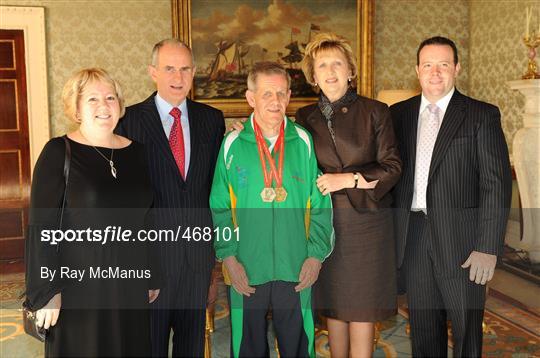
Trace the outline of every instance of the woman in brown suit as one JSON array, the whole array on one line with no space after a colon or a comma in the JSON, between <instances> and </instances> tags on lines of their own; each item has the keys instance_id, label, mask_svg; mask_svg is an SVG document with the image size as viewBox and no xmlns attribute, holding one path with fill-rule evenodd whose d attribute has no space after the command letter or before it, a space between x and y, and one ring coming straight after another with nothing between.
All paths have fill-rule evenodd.
<instances>
[{"instance_id":1,"label":"woman in brown suit","mask_svg":"<svg viewBox=\"0 0 540 358\"><path fill-rule=\"evenodd\" d=\"M334 251L323 264L315 292L316 304L327 318L331 353L335 357L367 357L372 355L374 323L394 315L396 311L396 294L394 249L390 191L400 177L401 164L388 107L383 103L357 95L354 87L357 75L356 59L348 42L342 38L330 33L320 33L307 45L302 66L306 79L320 94L318 103L300 108L296 114L296 121L311 133L320 169L324 174L318 178L317 185L323 194L332 193L336 239Z\"/></svg>"}]
</instances>

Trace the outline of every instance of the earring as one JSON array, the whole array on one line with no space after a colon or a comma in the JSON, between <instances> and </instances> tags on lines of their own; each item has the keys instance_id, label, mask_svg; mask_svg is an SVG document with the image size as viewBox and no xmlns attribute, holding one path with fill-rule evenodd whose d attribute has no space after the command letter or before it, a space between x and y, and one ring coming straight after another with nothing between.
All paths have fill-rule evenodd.
<instances>
[{"instance_id":1,"label":"earring","mask_svg":"<svg viewBox=\"0 0 540 358\"><path fill-rule=\"evenodd\" d=\"M351 82L352 80L352 78L350 77L348 77L348 82Z\"/></svg>"},{"instance_id":2,"label":"earring","mask_svg":"<svg viewBox=\"0 0 540 358\"><path fill-rule=\"evenodd\" d=\"M319 85L316 83L313 85L316 87Z\"/></svg>"}]
</instances>

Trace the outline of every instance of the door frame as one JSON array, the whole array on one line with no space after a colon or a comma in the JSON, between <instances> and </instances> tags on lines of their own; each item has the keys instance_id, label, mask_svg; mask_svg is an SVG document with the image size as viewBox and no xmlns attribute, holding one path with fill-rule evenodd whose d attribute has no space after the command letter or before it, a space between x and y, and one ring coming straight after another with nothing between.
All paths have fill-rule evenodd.
<instances>
[{"instance_id":1,"label":"door frame","mask_svg":"<svg viewBox=\"0 0 540 358\"><path fill-rule=\"evenodd\" d=\"M30 171L32 175L36 161L44 146L50 138L50 123L48 101L47 69L46 52L45 21L45 12L43 7L24 7L0 6L0 29L6 29L23 30L24 34L26 69L28 116L30 155Z\"/></svg>"}]
</instances>

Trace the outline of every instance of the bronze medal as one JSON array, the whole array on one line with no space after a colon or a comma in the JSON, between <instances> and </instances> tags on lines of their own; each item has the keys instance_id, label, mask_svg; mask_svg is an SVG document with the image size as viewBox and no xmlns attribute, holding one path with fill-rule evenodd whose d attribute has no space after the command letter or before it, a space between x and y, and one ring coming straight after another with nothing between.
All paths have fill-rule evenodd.
<instances>
[{"instance_id":1,"label":"bronze medal","mask_svg":"<svg viewBox=\"0 0 540 358\"><path fill-rule=\"evenodd\" d=\"M275 188L275 201L278 202L284 202L286 199L288 194L284 187L277 187L279 188Z\"/></svg>"},{"instance_id":2,"label":"bronze medal","mask_svg":"<svg viewBox=\"0 0 540 358\"><path fill-rule=\"evenodd\" d=\"M260 194L263 201L264 202L273 202L276 197L276 193L272 187L265 187L261 192L261 194Z\"/></svg>"},{"instance_id":3,"label":"bronze medal","mask_svg":"<svg viewBox=\"0 0 540 358\"><path fill-rule=\"evenodd\" d=\"M276 149L279 153L279 169L276 169L275 161L268 148L259 127L254 120L254 128L260 161L264 178L264 188L260 193L263 202L272 202L275 200L281 202L285 200L288 194L282 186L283 159L284 157L284 122L282 122L277 140L275 144ZM272 186L272 177L274 177L276 184L276 190ZM270 170L267 170L266 160L270 166Z\"/></svg>"}]
</instances>

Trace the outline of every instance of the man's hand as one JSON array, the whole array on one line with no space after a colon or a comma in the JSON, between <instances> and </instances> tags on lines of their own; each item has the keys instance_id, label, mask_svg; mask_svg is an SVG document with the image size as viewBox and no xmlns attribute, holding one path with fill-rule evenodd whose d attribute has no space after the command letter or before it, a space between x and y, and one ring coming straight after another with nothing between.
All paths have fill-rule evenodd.
<instances>
[{"instance_id":1,"label":"man's hand","mask_svg":"<svg viewBox=\"0 0 540 358\"><path fill-rule=\"evenodd\" d=\"M469 279L477 284L481 284L484 285L493 278L495 268L497 260L497 256L476 251L472 251L469 257L461 267L466 268L470 267Z\"/></svg>"},{"instance_id":2,"label":"man's hand","mask_svg":"<svg viewBox=\"0 0 540 358\"><path fill-rule=\"evenodd\" d=\"M153 303L158 297L160 292L160 289L157 289L153 290L148 290L149 299L149 303Z\"/></svg>"},{"instance_id":3,"label":"man's hand","mask_svg":"<svg viewBox=\"0 0 540 358\"><path fill-rule=\"evenodd\" d=\"M295 287L295 291L298 292L304 289L313 285L316 281L318 277L320 269L322 265L320 261L314 258L310 257L304 261L299 277L299 284Z\"/></svg>"},{"instance_id":4,"label":"man's hand","mask_svg":"<svg viewBox=\"0 0 540 358\"><path fill-rule=\"evenodd\" d=\"M249 285L248 277L242 264L241 265L233 255L224 259L223 262L226 268L228 273L231 280L231 284L236 291L241 294L249 297L251 294L255 293L255 288L250 286Z\"/></svg>"},{"instance_id":5,"label":"man's hand","mask_svg":"<svg viewBox=\"0 0 540 358\"><path fill-rule=\"evenodd\" d=\"M244 128L243 122L244 124L247 120L247 118L242 118L244 119L235 120L228 129L227 132L233 131L234 130L238 132L241 132Z\"/></svg>"},{"instance_id":6,"label":"man's hand","mask_svg":"<svg viewBox=\"0 0 540 358\"><path fill-rule=\"evenodd\" d=\"M43 308L39 309L36 313L36 325L43 328L48 329L56 324L59 317L61 305L61 293L58 293L50 299L50 300Z\"/></svg>"}]
</instances>

